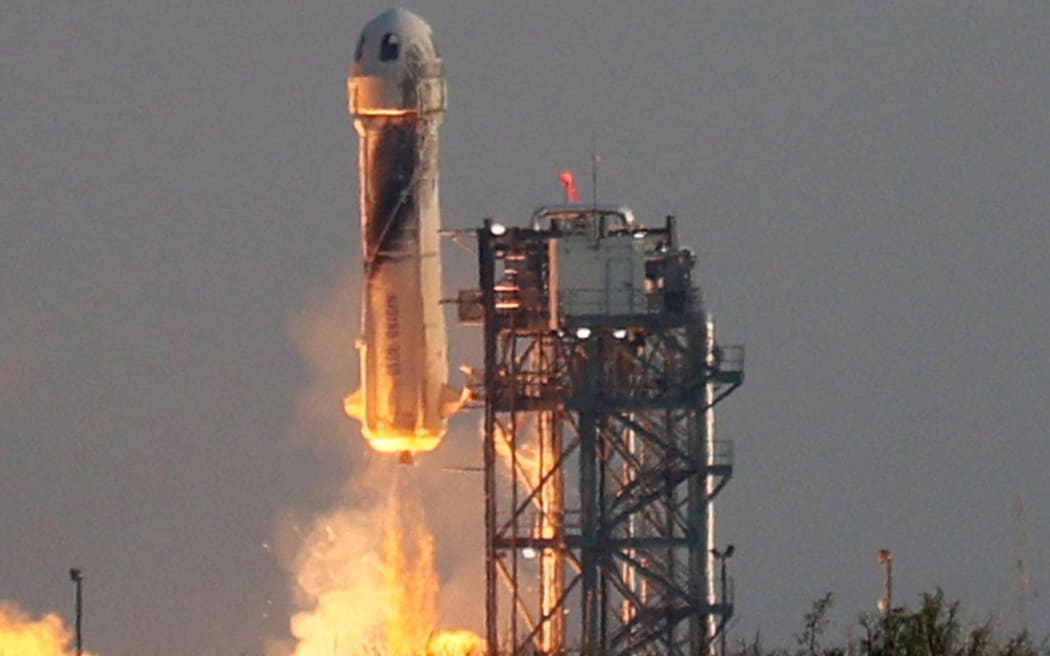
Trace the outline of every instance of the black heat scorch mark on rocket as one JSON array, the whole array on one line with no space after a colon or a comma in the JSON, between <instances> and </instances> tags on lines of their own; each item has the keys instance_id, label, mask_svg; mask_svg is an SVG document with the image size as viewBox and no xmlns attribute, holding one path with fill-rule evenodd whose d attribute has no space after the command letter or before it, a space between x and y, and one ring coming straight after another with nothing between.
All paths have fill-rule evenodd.
<instances>
[{"instance_id":1,"label":"black heat scorch mark on rocket","mask_svg":"<svg viewBox=\"0 0 1050 656\"><path fill-rule=\"evenodd\" d=\"M414 121L389 120L384 128L370 135L368 166L365 183L367 185L365 234L366 254L365 268L368 273L388 260L410 257L416 254L418 237L420 229L416 187L421 174L420 167L424 164L419 157L423 145Z\"/></svg>"}]
</instances>

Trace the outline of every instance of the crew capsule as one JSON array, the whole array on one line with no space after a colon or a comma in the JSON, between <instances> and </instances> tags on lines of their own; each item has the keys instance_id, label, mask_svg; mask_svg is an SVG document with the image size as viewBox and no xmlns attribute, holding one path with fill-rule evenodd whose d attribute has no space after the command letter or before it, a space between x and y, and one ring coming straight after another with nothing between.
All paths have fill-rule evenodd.
<instances>
[{"instance_id":1,"label":"crew capsule","mask_svg":"<svg viewBox=\"0 0 1050 656\"><path fill-rule=\"evenodd\" d=\"M431 27L420 17L406 10L394 8L386 11L368 23L361 33L354 52L354 59L348 81L349 113L354 116L380 116L419 115L444 111L446 107L446 88L442 63L433 39Z\"/></svg>"}]
</instances>

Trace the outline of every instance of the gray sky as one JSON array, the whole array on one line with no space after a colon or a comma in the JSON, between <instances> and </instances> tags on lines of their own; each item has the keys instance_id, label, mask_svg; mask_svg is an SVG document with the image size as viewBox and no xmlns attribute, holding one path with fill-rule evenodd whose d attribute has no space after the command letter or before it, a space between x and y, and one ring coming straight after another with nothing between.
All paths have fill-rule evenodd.
<instances>
[{"instance_id":1,"label":"gray sky","mask_svg":"<svg viewBox=\"0 0 1050 656\"><path fill-rule=\"evenodd\" d=\"M573 166L586 196L592 132L601 150L600 197L632 205L643 220L678 214L684 241L697 249L705 292L725 343L747 343L747 382L719 411L720 436L736 440L736 476L721 498L721 536L736 545L737 638L761 631L767 644L788 644L811 600L830 589L840 597L832 637L845 640L845 621L872 607L880 592L879 546L895 550L898 601L941 584L980 620L994 613L1008 629L1015 625L1014 498L1026 499L1032 586L1043 594L1028 604L1034 630L1050 633L1050 476L1047 471L1050 412L1050 119L1050 5L1044 2L799 2L770 3L458 3L420 2L410 7L432 22L448 71L450 102L442 137L442 201L446 226L467 228L489 213L522 222L535 204L560 199L557 171ZM86 571L88 647L104 653L236 653L286 633L289 582L269 544L283 516L323 509L363 455L358 444L344 463L326 439L358 440L350 422L326 437L297 410L317 375L296 347L295 319L316 313L342 275L359 267L355 136L345 109L345 77L357 32L384 4L368 2L9 2L0 13L0 598L71 617L70 565ZM470 457L477 418L463 418L443 459ZM475 333L453 330L452 361L480 362ZM445 270L448 289L473 285L474 275L462 256ZM448 525L481 527L480 502ZM359 317L346 315L345 348L351 350ZM457 478L448 495L471 496L472 483Z\"/></svg>"}]
</instances>

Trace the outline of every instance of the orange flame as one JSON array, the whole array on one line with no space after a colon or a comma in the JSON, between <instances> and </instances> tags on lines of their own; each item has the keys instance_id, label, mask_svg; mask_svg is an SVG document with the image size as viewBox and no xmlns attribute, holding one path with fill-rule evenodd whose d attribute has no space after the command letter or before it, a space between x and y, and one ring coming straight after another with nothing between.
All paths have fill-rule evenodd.
<instances>
[{"instance_id":1,"label":"orange flame","mask_svg":"<svg viewBox=\"0 0 1050 656\"><path fill-rule=\"evenodd\" d=\"M12 602L0 601L0 654L9 654L21 656L67 656L73 652L68 646L71 640L71 633L56 614L47 614L38 619L34 619Z\"/></svg>"},{"instance_id":2,"label":"orange flame","mask_svg":"<svg viewBox=\"0 0 1050 656\"><path fill-rule=\"evenodd\" d=\"M487 648L485 641L478 635L470 631L460 630L453 630L449 631L443 631L433 636L428 643L426 652L428 656L485 656Z\"/></svg>"},{"instance_id":3,"label":"orange flame","mask_svg":"<svg viewBox=\"0 0 1050 656\"><path fill-rule=\"evenodd\" d=\"M408 656L425 653L428 638L436 622L435 606L438 587L437 577L434 568L434 552L433 537L422 522L418 507L404 508L401 500L395 491L388 502L387 519L385 532L383 572L386 585L387 609L385 638L387 655ZM413 554L406 546L414 548Z\"/></svg>"},{"instance_id":4,"label":"orange flame","mask_svg":"<svg viewBox=\"0 0 1050 656\"><path fill-rule=\"evenodd\" d=\"M482 638L468 631L438 631L439 617L436 604L440 581L436 570L434 537L426 526L420 489L395 482L384 503L368 508L352 503L320 518L304 541L293 568L302 603L310 607L292 617L291 630L297 642L292 656L328 656L333 653L384 656L482 656L485 651ZM385 474L397 477L397 469L391 473L390 463L382 463Z\"/></svg>"}]
</instances>

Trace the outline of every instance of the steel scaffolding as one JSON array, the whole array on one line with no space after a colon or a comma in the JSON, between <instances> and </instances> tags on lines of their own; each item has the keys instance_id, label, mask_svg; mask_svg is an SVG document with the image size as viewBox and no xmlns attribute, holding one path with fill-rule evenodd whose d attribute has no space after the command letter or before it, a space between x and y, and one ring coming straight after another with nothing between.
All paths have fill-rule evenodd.
<instances>
[{"instance_id":1,"label":"steel scaffolding","mask_svg":"<svg viewBox=\"0 0 1050 656\"><path fill-rule=\"evenodd\" d=\"M554 206L538 210L528 227L508 227L488 221L478 231L480 288L459 293L460 320L484 325L484 471L486 542L486 636L490 654L710 654L734 609L731 581L714 573L714 500L732 475L732 444L714 438L713 407L743 382L743 348L719 346L692 277L695 256L678 245L672 216L659 229L638 227L628 209L609 206Z\"/></svg>"}]
</instances>

